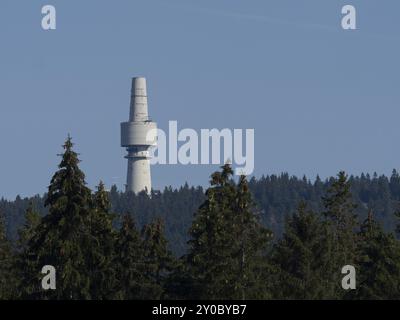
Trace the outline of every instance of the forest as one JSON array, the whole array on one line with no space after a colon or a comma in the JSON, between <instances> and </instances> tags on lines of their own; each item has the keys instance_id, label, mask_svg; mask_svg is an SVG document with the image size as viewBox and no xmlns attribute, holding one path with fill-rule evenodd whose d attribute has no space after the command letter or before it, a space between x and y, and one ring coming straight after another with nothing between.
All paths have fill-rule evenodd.
<instances>
[{"instance_id":1,"label":"forest","mask_svg":"<svg viewBox=\"0 0 400 320\"><path fill-rule=\"evenodd\" d=\"M108 191L101 181L94 192L88 188L71 140L67 138L58 171L54 174L46 194L29 198L16 197L15 201L0 199L0 299L118 300L169 299L400 299L400 243L398 239L399 226L400 177L395 169L390 177L365 174L350 177L344 172L325 180L300 178L285 173L247 180L245 176L235 179L229 163L211 175L209 188L192 187L187 184L177 189L168 187L163 190L137 194L121 192L114 185ZM41 268L46 265L54 266L57 273L57 290L43 290ZM357 287L353 290L344 290L341 285L343 275L340 270L346 265L354 266L357 273Z\"/></svg>"}]
</instances>

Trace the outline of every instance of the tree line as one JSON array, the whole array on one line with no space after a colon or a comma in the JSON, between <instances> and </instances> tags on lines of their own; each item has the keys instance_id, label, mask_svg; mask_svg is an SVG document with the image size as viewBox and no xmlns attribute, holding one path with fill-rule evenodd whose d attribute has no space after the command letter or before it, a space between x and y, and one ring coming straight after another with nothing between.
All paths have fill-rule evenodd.
<instances>
[{"instance_id":1,"label":"tree line","mask_svg":"<svg viewBox=\"0 0 400 320\"><path fill-rule=\"evenodd\" d=\"M187 253L190 236L187 231L193 222L193 214L205 199L205 190L201 187L193 187L186 184L178 188L166 187L160 191L152 191L151 197L144 193L136 194L119 191L116 186L112 186L108 192L112 212L116 214L113 226L120 228L123 214L130 213L134 218L139 230L157 218L163 219L165 235L168 241L168 246L177 258ZM300 178L283 173L279 175L269 175L250 179L248 185L259 212L261 223L273 232L275 241L283 236L286 216L291 216L297 211L298 205L301 201L306 201L308 206L316 212L321 212L324 207L322 198L328 191L335 179L331 178L322 180L318 177L312 181L305 177ZM394 170L392 176L362 174L358 176L349 176L353 201L357 206L355 210L361 223L366 219L370 210L374 212L374 217L383 227L385 231L395 231L396 221L395 213L398 209L400 197L400 180L398 172ZM0 212L4 217L7 236L14 245L18 239L18 231L25 222L25 212L31 204L41 216L48 214L48 208L44 204L47 198L47 194L24 198L18 196L13 200L0 199Z\"/></svg>"},{"instance_id":2,"label":"tree line","mask_svg":"<svg viewBox=\"0 0 400 320\"><path fill-rule=\"evenodd\" d=\"M396 199L391 195L399 182L397 172L393 172L388 189L388 204L379 202L386 216L391 210L393 224L384 226L377 217L371 201L375 195L370 189L360 189L360 180L375 182L382 188L383 177L348 177L343 171L325 183L317 179L315 183L282 175L279 179L282 188L274 190L279 196L269 193L262 193L262 188L277 182L277 176L248 180L243 176L235 182L231 166L227 164L211 175L210 186L206 191L185 186L177 194L186 193L186 200L179 205L189 211L194 202L200 202L191 220L176 220L167 238L164 219L170 214L141 216L132 211L143 209L154 199L177 201L173 190L138 195L128 194L122 196L115 188L108 192L101 181L94 193L86 186L84 173L80 170L78 156L69 137L65 143L59 170L54 174L44 200L31 201L24 214L24 224L19 227L17 240L13 242L7 237L4 219L0 219L0 299L270 299L400 299L400 243L391 228L397 224L395 209ZM273 197L287 197L298 203L294 214L280 215L283 227L275 231L267 226L277 217L270 213L266 220L265 208L273 208ZM171 252L171 244L174 240L172 230L188 226L187 231L186 246L179 257ZM41 285L43 277L41 270L44 265L55 266L57 290L44 290ZM341 284L343 276L341 270L344 265L353 265L356 271L356 290L344 290ZM288 194L288 184L297 184L298 194ZM117 206L126 211L122 214L115 214ZM136 205L129 206L133 198Z\"/></svg>"}]
</instances>

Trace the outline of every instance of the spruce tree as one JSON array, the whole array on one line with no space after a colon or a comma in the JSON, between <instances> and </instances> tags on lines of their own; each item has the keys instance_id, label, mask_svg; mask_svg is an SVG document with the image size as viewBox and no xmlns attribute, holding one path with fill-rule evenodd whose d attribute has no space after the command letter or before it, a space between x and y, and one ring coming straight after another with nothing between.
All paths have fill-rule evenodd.
<instances>
[{"instance_id":1,"label":"spruce tree","mask_svg":"<svg viewBox=\"0 0 400 320\"><path fill-rule=\"evenodd\" d=\"M40 214L34 209L34 206L32 201L31 201L25 213L25 222L23 226L18 230L18 247L21 252L22 252L27 249L28 244L35 234L37 228L40 222L41 218Z\"/></svg>"},{"instance_id":2,"label":"spruce tree","mask_svg":"<svg viewBox=\"0 0 400 320\"><path fill-rule=\"evenodd\" d=\"M110 213L110 203L103 182L100 182L94 195L93 196L89 219L90 243L90 251L87 256L87 264L90 271L91 278L90 293L92 299L107 299L112 297L116 284L116 280L115 269L113 264L114 256L114 247L116 235L113 226L114 215Z\"/></svg>"},{"instance_id":3,"label":"spruce tree","mask_svg":"<svg viewBox=\"0 0 400 320\"><path fill-rule=\"evenodd\" d=\"M328 246L331 248L330 269L327 273L331 276L332 298L336 299L340 299L346 296L346 292L341 286L341 281L342 277L341 270L346 265L353 265L357 270L357 263L359 255L358 248L359 241L357 232L359 228L359 225L355 211L356 206L353 201L350 182L346 174L343 171L338 174L338 178L334 180L323 200L325 208L324 214L328 226L327 241Z\"/></svg>"},{"instance_id":4,"label":"spruce tree","mask_svg":"<svg viewBox=\"0 0 400 320\"><path fill-rule=\"evenodd\" d=\"M267 296L265 290L260 287L263 283L263 278L259 269L263 264L266 247L270 233L261 227L256 217L253 203L244 177L242 177L238 186L231 180L233 172L230 164L222 166L222 171L213 173L211 180L211 186L206 192L206 200L200 207L194 219L190 232L192 238L189 242L189 247L188 261L193 279L194 286L193 290L200 299L231 299L258 298Z\"/></svg>"},{"instance_id":5,"label":"spruce tree","mask_svg":"<svg viewBox=\"0 0 400 320\"><path fill-rule=\"evenodd\" d=\"M164 225L161 219L159 218L154 222L144 226L142 233L144 253L145 273L146 280L142 289L142 298L147 299L159 299L164 298L165 294L164 287L169 275L172 273L177 264L176 260L170 251L167 247L167 241L164 235Z\"/></svg>"},{"instance_id":6,"label":"spruce tree","mask_svg":"<svg viewBox=\"0 0 400 320\"><path fill-rule=\"evenodd\" d=\"M35 235L31 240L28 246L30 260L33 264L30 281L36 288L33 298L57 299L90 299L90 271L87 267L86 259L91 247L90 234L88 229L90 213L89 205L91 197L91 192L86 186L84 173L80 169L78 155L73 149L73 144L69 136L64 145L64 151L59 168L51 180L45 204L49 209L49 214L43 217ZM40 285L42 277L41 270L44 265L54 266L56 270L56 290L43 291Z\"/></svg>"},{"instance_id":7,"label":"spruce tree","mask_svg":"<svg viewBox=\"0 0 400 320\"><path fill-rule=\"evenodd\" d=\"M232 210L233 214L228 221L231 229L232 256L234 265L231 266L233 278L230 282L234 284L232 290L232 298L239 299L257 299L268 298L269 295L266 284L269 266L266 260L269 241L272 237L272 233L260 224L258 212L253 201L252 196L249 190L248 183L245 176L240 176L238 184L236 188L236 195Z\"/></svg>"},{"instance_id":8,"label":"spruce tree","mask_svg":"<svg viewBox=\"0 0 400 320\"><path fill-rule=\"evenodd\" d=\"M229 180L232 174L232 169L226 165L221 172L215 172L211 177L211 186L206 192L206 200L200 207L194 218L190 231L191 239L188 243L189 247L188 262L189 262L194 285L193 291L197 294L199 299L229 299L231 291L231 275L226 272L232 264L231 243L231 232L227 225L228 217L232 215L232 204L235 200L236 194L234 186Z\"/></svg>"},{"instance_id":9,"label":"spruce tree","mask_svg":"<svg viewBox=\"0 0 400 320\"><path fill-rule=\"evenodd\" d=\"M145 270L143 242L139 232L136 228L134 221L130 215L125 215L123 218L122 226L118 234L115 249L116 254L114 263L116 271L117 283L116 290L114 296L115 299L130 300L140 299L142 296L142 289L146 284L147 281L144 275Z\"/></svg>"},{"instance_id":10,"label":"spruce tree","mask_svg":"<svg viewBox=\"0 0 400 320\"><path fill-rule=\"evenodd\" d=\"M6 236L5 226L4 224L3 217L0 211L0 300L10 299L15 297L15 289L16 281L15 283L14 262L14 257L11 248L11 246Z\"/></svg>"},{"instance_id":11,"label":"spruce tree","mask_svg":"<svg viewBox=\"0 0 400 320\"><path fill-rule=\"evenodd\" d=\"M399 243L391 233L387 234L383 231L382 227L373 218L371 210L368 217L361 226L360 238L361 238L360 244L361 257L359 265L359 272L357 278L357 288L353 297L360 299L370 299L374 300L381 299L400 299L400 247Z\"/></svg>"},{"instance_id":12,"label":"spruce tree","mask_svg":"<svg viewBox=\"0 0 400 320\"><path fill-rule=\"evenodd\" d=\"M177 259L176 264L172 271L166 278L164 284L164 299L179 300L193 300L199 297L199 293L194 291L195 285L193 277L191 273L190 266L187 260L187 256L183 255L180 259Z\"/></svg>"},{"instance_id":13,"label":"spruce tree","mask_svg":"<svg viewBox=\"0 0 400 320\"><path fill-rule=\"evenodd\" d=\"M36 233L41 220L39 213L35 210L32 202L30 202L25 214L25 223L18 231L19 238L18 239L18 252L16 260L16 269L18 273L18 296L24 298L32 298L34 294L38 289L38 283L32 283L32 279L36 273L32 271L36 269L35 263L30 259L35 256L35 252L31 252L30 243Z\"/></svg>"},{"instance_id":14,"label":"spruce tree","mask_svg":"<svg viewBox=\"0 0 400 320\"><path fill-rule=\"evenodd\" d=\"M275 267L275 275L273 293L273 297L279 299L322 299L329 298L327 283L326 272L330 263L329 249L326 242L326 227L318 215L308 208L305 202L301 202L296 213L292 216L286 219L285 230L283 237L274 247L272 260Z\"/></svg>"}]
</instances>

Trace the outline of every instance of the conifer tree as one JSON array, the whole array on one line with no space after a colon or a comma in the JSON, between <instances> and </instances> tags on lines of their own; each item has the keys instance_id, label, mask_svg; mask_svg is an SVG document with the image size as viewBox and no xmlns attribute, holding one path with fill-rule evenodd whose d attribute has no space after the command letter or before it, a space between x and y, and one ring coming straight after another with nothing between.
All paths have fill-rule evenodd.
<instances>
[{"instance_id":1,"label":"conifer tree","mask_svg":"<svg viewBox=\"0 0 400 320\"><path fill-rule=\"evenodd\" d=\"M255 208L255 204L252 199L252 196L249 190L248 183L245 176L240 176L238 184L236 188L236 195L232 210L233 214L229 222L231 230L232 257L234 265L231 266L233 278L232 298L239 299L254 299L269 298L269 293L267 292L266 281L269 267L266 258L269 240L272 238L272 233L261 225Z\"/></svg>"},{"instance_id":2,"label":"conifer tree","mask_svg":"<svg viewBox=\"0 0 400 320\"><path fill-rule=\"evenodd\" d=\"M357 288L353 297L360 299L400 299L400 247L399 243L391 233L386 234L378 223L374 219L371 210L368 217L361 226L361 239L360 244L361 257L359 265L359 271L357 279Z\"/></svg>"},{"instance_id":3,"label":"conifer tree","mask_svg":"<svg viewBox=\"0 0 400 320\"><path fill-rule=\"evenodd\" d=\"M145 285L142 289L142 298L147 299L159 299L163 298L165 294L164 289L167 278L178 264L170 251L167 247L167 241L164 235L164 225L161 219L157 218L155 222L144 226L142 233L144 253L145 273L146 280L144 283Z\"/></svg>"},{"instance_id":4,"label":"conifer tree","mask_svg":"<svg viewBox=\"0 0 400 320\"><path fill-rule=\"evenodd\" d=\"M190 230L190 234L192 238L189 242L189 247L188 262L189 262L194 285L193 291L197 294L199 299L229 299L231 291L231 275L226 272L229 266L232 265L231 238L231 231L227 226L228 217L232 215L232 203L234 203L236 195L234 186L229 180L232 174L232 170L230 166L224 165L222 172L215 172L211 177L211 186L206 192L206 200L200 207L195 217Z\"/></svg>"},{"instance_id":5,"label":"conifer tree","mask_svg":"<svg viewBox=\"0 0 400 320\"><path fill-rule=\"evenodd\" d=\"M273 258L276 274L273 291L275 299L322 299L329 298L327 284L326 272L330 263L329 256L329 249L326 243L326 227L317 214L308 209L305 202L299 204L298 211L293 216L286 219L285 230L283 237L274 247Z\"/></svg>"},{"instance_id":6,"label":"conifer tree","mask_svg":"<svg viewBox=\"0 0 400 320\"><path fill-rule=\"evenodd\" d=\"M0 211L0 300L9 299L14 297L15 293L15 274L13 269L14 263L14 257L11 248L11 246L6 236L5 226L4 225L3 218Z\"/></svg>"},{"instance_id":7,"label":"conifer tree","mask_svg":"<svg viewBox=\"0 0 400 320\"><path fill-rule=\"evenodd\" d=\"M358 248L359 241L357 232L359 228L359 224L355 212L356 205L353 202L350 183L345 172L340 172L337 179L334 180L326 195L323 199L325 208L324 215L326 218L328 228L327 239L327 243L331 250L330 265L332 269L326 272L331 275L332 294L331 298L343 298L346 294L341 285L341 280L342 276L341 271L345 265L351 265L357 268L357 263L359 255Z\"/></svg>"},{"instance_id":8,"label":"conifer tree","mask_svg":"<svg viewBox=\"0 0 400 320\"><path fill-rule=\"evenodd\" d=\"M38 289L38 283L33 284L31 280L35 277L33 271L37 267L30 257L34 257L35 252L31 252L30 243L36 233L41 220L39 213L35 210L32 202L31 201L25 213L25 223L18 231L19 238L18 239L18 252L16 260L16 269L18 276L18 296L25 298L32 298L34 294Z\"/></svg>"},{"instance_id":9,"label":"conifer tree","mask_svg":"<svg viewBox=\"0 0 400 320\"><path fill-rule=\"evenodd\" d=\"M399 224L400 216L400 202L397 206L396 211L395 209L394 215L398 222L395 228L395 233L397 236L398 239L400 236L400 222Z\"/></svg>"},{"instance_id":10,"label":"conifer tree","mask_svg":"<svg viewBox=\"0 0 400 320\"><path fill-rule=\"evenodd\" d=\"M258 288L263 282L260 276L260 271L256 268L262 266L263 256L270 233L260 226L258 221L254 214L254 207L244 176L237 187L231 179L233 173L231 165L227 164L222 167L222 172L216 172L212 175L211 186L206 192L206 200L200 207L194 219L190 233L192 238L189 242L189 250L188 259L194 284L193 291L197 293L198 298L209 299L231 299L258 298L266 295L265 290Z\"/></svg>"},{"instance_id":11,"label":"conifer tree","mask_svg":"<svg viewBox=\"0 0 400 320\"><path fill-rule=\"evenodd\" d=\"M87 264L90 271L91 277L90 294L92 299L106 299L111 298L116 286L116 280L115 269L113 263L114 257L115 231L113 227L113 219L116 216L110 213L110 203L103 182L100 182L94 195L90 212L89 226L90 230L90 250L87 256Z\"/></svg>"},{"instance_id":12,"label":"conifer tree","mask_svg":"<svg viewBox=\"0 0 400 320\"><path fill-rule=\"evenodd\" d=\"M88 229L90 213L89 205L91 196L91 192L86 186L84 173L78 168L79 161L77 153L73 151L73 144L69 136L64 145L64 151L59 169L54 175L49 186L47 198L45 204L49 209L49 214L43 217L35 235L31 240L28 248L31 261L35 264L31 272L32 276L30 280L37 288L33 298L58 299L90 299L90 271L87 267L86 259L90 246L90 234ZM56 290L43 291L40 286L40 282L43 275L39 274L44 265L54 266L56 270Z\"/></svg>"},{"instance_id":13,"label":"conifer tree","mask_svg":"<svg viewBox=\"0 0 400 320\"><path fill-rule=\"evenodd\" d=\"M23 226L18 230L18 246L20 251L22 252L27 249L28 244L35 234L37 228L40 222L41 218L40 214L34 209L33 202L31 201L25 213L25 222Z\"/></svg>"},{"instance_id":14,"label":"conifer tree","mask_svg":"<svg viewBox=\"0 0 400 320\"><path fill-rule=\"evenodd\" d=\"M163 286L165 291L164 298L174 300L193 300L199 297L199 292L194 292L194 288L196 288L193 277L191 273L190 266L187 260L187 255L183 255L180 259L177 259L176 264L172 271L166 278Z\"/></svg>"},{"instance_id":15,"label":"conifer tree","mask_svg":"<svg viewBox=\"0 0 400 320\"><path fill-rule=\"evenodd\" d=\"M134 221L130 215L125 215L123 218L122 226L117 237L115 248L115 263L114 263L117 275L117 285L114 299L131 300L140 299L142 295L142 290L143 286L146 286L146 279L144 275L145 270L143 242L139 232L136 228Z\"/></svg>"}]
</instances>

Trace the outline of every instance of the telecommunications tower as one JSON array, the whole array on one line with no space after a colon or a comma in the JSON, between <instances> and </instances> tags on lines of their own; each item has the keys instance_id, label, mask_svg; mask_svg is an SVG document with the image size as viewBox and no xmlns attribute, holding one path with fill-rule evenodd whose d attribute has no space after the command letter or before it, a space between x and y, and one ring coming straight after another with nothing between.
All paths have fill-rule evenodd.
<instances>
[{"instance_id":1,"label":"telecommunications tower","mask_svg":"<svg viewBox=\"0 0 400 320\"><path fill-rule=\"evenodd\" d=\"M138 193L142 191L151 192L150 154L149 149L153 146L157 146L157 124L149 119L148 114L146 79L142 77L137 77L132 79L132 83L129 122L125 122L121 123L121 146L126 148L128 153L126 157L128 161L127 178L126 191L130 192Z\"/></svg>"}]
</instances>

